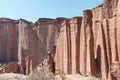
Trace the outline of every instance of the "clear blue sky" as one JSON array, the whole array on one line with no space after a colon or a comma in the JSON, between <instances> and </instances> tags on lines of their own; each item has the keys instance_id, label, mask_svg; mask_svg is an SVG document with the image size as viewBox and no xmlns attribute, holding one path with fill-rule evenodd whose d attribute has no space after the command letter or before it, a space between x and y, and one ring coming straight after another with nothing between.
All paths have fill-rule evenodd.
<instances>
[{"instance_id":1,"label":"clear blue sky","mask_svg":"<svg viewBox=\"0 0 120 80\"><path fill-rule=\"evenodd\" d=\"M16 19L22 18L27 20L29 21L33 21L33 22L37 21L38 18L42 18L44 17L48 18L65 17L70 18L76 16L80 16L82 15L82 11L86 9L90 9L93 8L98 5L102 3L104 1L102 0L1 0L0 3L0 17L5 17L9 18Z\"/></svg>"}]
</instances>

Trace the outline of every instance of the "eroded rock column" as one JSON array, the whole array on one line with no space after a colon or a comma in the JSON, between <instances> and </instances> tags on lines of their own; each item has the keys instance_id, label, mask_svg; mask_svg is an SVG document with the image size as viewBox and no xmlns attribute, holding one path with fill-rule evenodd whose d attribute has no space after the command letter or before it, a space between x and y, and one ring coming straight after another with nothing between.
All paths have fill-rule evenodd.
<instances>
[{"instance_id":1,"label":"eroded rock column","mask_svg":"<svg viewBox=\"0 0 120 80\"><path fill-rule=\"evenodd\" d=\"M84 75L90 74L91 75L95 75L96 71L95 61L94 52L94 41L93 37L92 24L92 14L91 10L88 10L84 11L83 21L82 25L81 34L81 45L82 43L80 50L81 50L80 55L81 53L80 57L81 55L80 59L81 63L80 61L81 64L80 69L81 69L81 73Z\"/></svg>"},{"instance_id":2,"label":"eroded rock column","mask_svg":"<svg viewBox=\"0 0 120 80\"><path fill-rule=\"evenodd\" d=\"M70 20L70 27L71 41L71 58L72 64L71 62L72 66L72 73L75 74L73 73L77 73L81 70L79 70L80 66L79 67L80 63L80 30L82 18L80 17L76 17Z\"/></svg>"}]
</instances>

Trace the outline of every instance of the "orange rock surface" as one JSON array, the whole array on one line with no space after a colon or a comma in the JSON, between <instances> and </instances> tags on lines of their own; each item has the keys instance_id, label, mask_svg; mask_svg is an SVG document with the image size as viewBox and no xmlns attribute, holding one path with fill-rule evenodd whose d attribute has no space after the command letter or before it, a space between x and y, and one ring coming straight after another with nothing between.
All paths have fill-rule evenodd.
<instances>
[{"instance_id":1,"label":"orange rock surface","mask_svg":"<svg viewBox=\"0 0 120 80\"><path fill-rule=\"evenodd\" d=\"M58 18L54 19L44 18L40 18L34 23L22 19L18 20L13 20L5 18L0 18L0 62L3 63L8 63L10 66L9 62L11 62L16 61L19 66L19 68L18 73L27 74L38 64L44 60L47 55L47 53L49 50L52 54L53 59L52 59L56 70L61 70L68 74L73 74L78 73L84 76L89 75L96 76L96 77L100 76L104 79L109 80L110 74L110 67L112 63L117 62L115 61L120 62L120 0L104 0L103 4L100 5L90 10L84 10L83 12L83 16L81 17L75 17L70 19L68 18ZM0 70L0 74L3 71L5 70ZM13 70L13 72L17 72L15 71Z\"/></svg>"}]
</instances>

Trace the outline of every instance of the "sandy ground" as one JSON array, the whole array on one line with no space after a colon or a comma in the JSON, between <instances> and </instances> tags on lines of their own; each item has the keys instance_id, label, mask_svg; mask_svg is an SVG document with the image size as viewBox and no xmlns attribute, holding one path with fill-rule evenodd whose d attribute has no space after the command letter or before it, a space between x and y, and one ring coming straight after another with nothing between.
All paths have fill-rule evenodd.
<instances>
[{"instance_id":1,"label":"sandy ground","mask_svg":"<svg viewBox=\"0 0 120 80\"><path fill-rule=\"evenodd\" d=\"M0 74L0 80L26 80L27 76L19 74L7 73L3 73L5 74Z\"/></svg>"},{"instance_id":2,"label":"sandy ground","mask_svg":"<svg viewBox=\"0 0 120 80\"><path fill-rule=\"evenodd\" d=\"M78 74L73 74L71 75L67 75L63 78L65 79L63 79L58 75L55 76L54 80L105 80L103 79L92 77L84 77ZM3 73L5 74L0 74L0 80L27 80L27 76L19 74L7 73Z\"/></svg>"},{"instance_id":3,"label":"sandy ground","mask_svg":"<svg viewBox=\"0 0 120 80\"><path fill-rule=\"evenodd\" d=\"M90 77L84 77L78 74L74 74L70 75L66 75L64 80L104 80L104 79L92 77L88 76ZM62 80L58 74L56 77L55 75L55 80Z\"/></svg>"}]
</instances>

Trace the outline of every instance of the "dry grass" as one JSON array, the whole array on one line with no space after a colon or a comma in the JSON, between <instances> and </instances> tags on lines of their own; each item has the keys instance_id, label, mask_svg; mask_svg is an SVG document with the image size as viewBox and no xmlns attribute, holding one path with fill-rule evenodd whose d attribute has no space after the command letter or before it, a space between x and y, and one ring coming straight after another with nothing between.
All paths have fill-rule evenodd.
<instances>
[{"instance_id":1,"label":"dry grass","mask_svg":"<svg viewBox=\"0 0 120 80\"><path fill-rule=\"evenodd\" d=\"M54 75L49 69L48 65L44 63L39 65L38 65L36 69L31 72L28 76L28 80L54 80Z\"/></svg>"}]
</instances>

